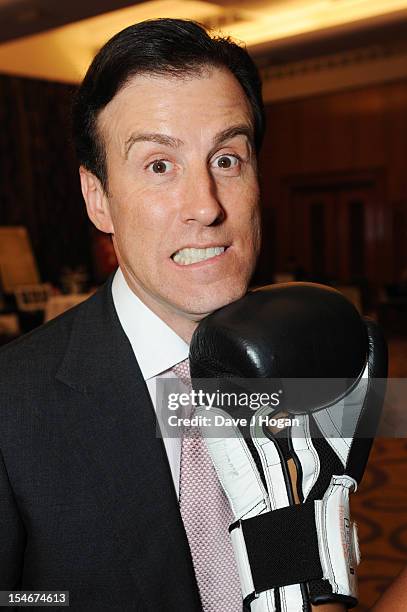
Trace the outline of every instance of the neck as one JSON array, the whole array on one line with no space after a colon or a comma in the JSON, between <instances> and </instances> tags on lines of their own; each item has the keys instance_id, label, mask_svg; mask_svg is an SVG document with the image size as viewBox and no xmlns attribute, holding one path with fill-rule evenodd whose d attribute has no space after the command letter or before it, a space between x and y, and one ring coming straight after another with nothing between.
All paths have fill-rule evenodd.
<instances>
[{"instance_id":1,"label":"neck","mask_svg":"<svg viewBox=\"0 0 407 612\"><path fill-rule=\"evenodd\" d=\"M156 300L151 295L136 284L124 266L121 266L122 273L130 289L144 304L170 327L179 336L189 345L193 334L200 320L195 320L191 317L186 316L186 314L170 308Z\"/></svg>"}]
</instances>

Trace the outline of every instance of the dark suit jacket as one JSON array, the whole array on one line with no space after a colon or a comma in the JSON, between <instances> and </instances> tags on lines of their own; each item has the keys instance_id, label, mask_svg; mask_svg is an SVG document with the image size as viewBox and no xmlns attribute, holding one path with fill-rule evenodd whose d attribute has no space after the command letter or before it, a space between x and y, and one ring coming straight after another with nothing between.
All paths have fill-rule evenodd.
<instances>
[{"instance_id":1,"label":"dark suit jacket","mask_svg":"<svg viewBox=\"0 0 407 612\"><path fill-rule=\"evenodd\" d=\"M0 590L69 590L72 610L133 610L147 612L198 612L201 608L188 545L163 443L156 435L156 421L153 406L130 344L121 327L114 308L109 282L86 302L4 348L0 353Z\"/></svg>"}]
</instances>

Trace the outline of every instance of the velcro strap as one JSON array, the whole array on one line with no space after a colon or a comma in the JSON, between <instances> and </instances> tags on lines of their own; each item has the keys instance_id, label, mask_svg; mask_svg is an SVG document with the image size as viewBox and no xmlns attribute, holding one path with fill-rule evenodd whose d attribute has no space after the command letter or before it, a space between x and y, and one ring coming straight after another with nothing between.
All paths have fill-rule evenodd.
<instances>
[{"instance_id":1,"label":"velcro strap","mask_svg":"<svg viewBox=\"0 0 407 612\"><path fill-rule=\"evenodd\" d=\"M302 504L290 506L260 515L240 522L239 526L242 530L254 587L256 593L273 588L321 579L323 575L319 553L317 532L316 527L314 501L309 501Z\"/></svg>"}]
</instances>

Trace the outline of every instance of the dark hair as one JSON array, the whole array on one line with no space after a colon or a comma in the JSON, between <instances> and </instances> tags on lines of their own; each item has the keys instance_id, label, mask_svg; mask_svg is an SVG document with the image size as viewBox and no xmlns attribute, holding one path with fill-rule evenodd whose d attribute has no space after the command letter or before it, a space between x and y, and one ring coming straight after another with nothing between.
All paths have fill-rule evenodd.
<instances>
[{"instance_id":1,"label":"dark hair","mask_svg":"<svg viewBox=\"0 0 407 612\"><path fill-rule=\"evenodd\" d=\"M98 133L96 124L99 112L108 104L129 79L138 74L171 75L181 77L189 75L197 70L213 66L226 68L233 74L243 88L252 109L254 124L254 135L256 150L260 150L265 128L264 110L261 91L261 81L256 67L246 50L227 37L210 37L204 27L194 21L164 18L144 21L131 26L118 33L105 44L95 57L75 97L73 105L73 132L79 163L97 176L106 191L107 187L107 172L104 145Z\"/></svg>"}]
</instances>

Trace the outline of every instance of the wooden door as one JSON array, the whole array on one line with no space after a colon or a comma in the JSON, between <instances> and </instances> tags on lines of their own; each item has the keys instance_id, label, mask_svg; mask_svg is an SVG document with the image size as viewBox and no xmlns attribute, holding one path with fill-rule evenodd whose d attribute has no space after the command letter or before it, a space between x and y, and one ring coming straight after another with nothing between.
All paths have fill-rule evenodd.
<instances>
[{"instance_id":1,"label":"wooden door","mask_svg":"<svg viewBox=\"0 0 407 612\"><path fill-rule=\"evenodd\" d=\"M288 217L286 227L286 240L285 257L295 261L304 269L305 277L315 281L348 284L376 278L378 269L378 256L383 230L378 223L377 200L377 189L374 183L356 184L350 181L332 182L323 181L319 184L299 184L292 186L290 192Z\"/></svg>"}]
</instances>

